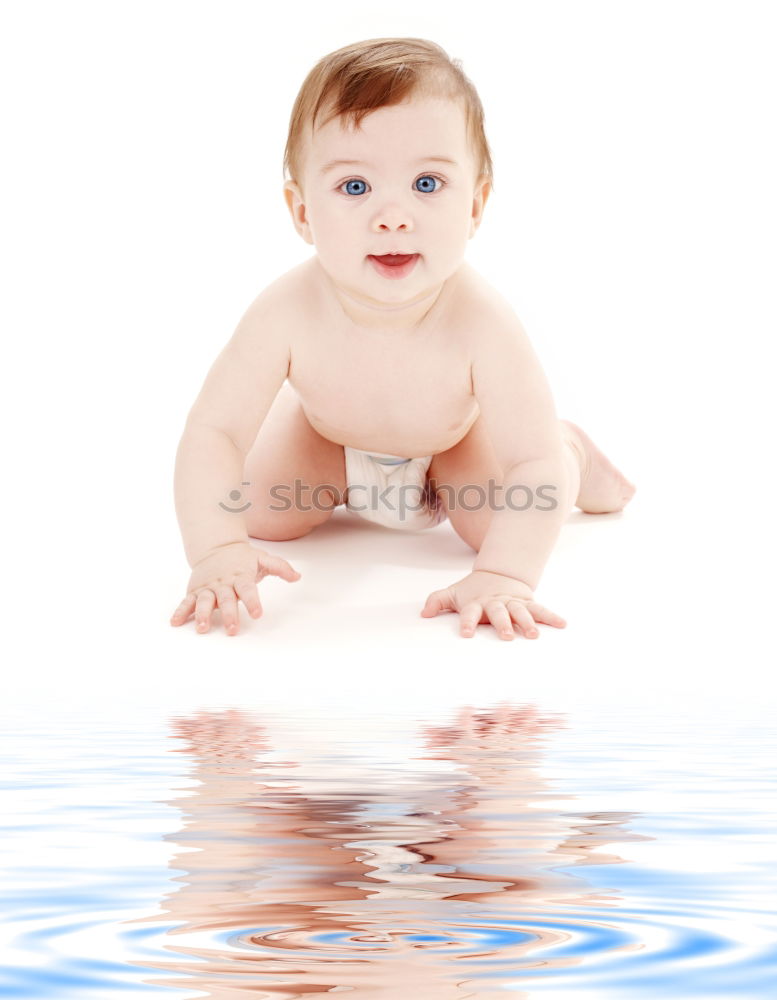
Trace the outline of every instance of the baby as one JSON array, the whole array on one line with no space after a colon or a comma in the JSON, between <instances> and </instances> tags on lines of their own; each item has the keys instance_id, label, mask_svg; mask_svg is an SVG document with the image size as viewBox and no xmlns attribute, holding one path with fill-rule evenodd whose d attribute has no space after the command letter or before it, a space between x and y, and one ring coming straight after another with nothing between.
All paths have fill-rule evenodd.
<instances>
[{"instance_id":1,"label":"baby","mask_svg":"<svg viewBox=\"0 0 777 1000\"><path fill-rule=\"evenodd\" d=\"M174 499L192 577L170 624L181 625L194 615L199 632L207 632L216 606L229 635L237 632L239 599L255 619L262 613L256 582L271 573L291 582L301 577L286 560L251 545L248 536L270 541L298 538L326 521L341 503L354 514L390 528L422 530L446 519L477 554L471 574L428 596L422 616L458 611L461 636L473 636L478 623L491 623L502 639L538 637L538 623L564 628L564 619L535 601L534 590L572 506L593 514L622 510L635 489L575 424L558 419L543 370L511 305L464 260L466 245L479 226L492 185L492 166L480 100L469 79L437 44L412 37L354 43L321 59L305 80L293 108L285 156L284 194L295 228L317 253L270 284L251 304L210 371L189 414L176 456Z\"/></svg>"}]
</instances>

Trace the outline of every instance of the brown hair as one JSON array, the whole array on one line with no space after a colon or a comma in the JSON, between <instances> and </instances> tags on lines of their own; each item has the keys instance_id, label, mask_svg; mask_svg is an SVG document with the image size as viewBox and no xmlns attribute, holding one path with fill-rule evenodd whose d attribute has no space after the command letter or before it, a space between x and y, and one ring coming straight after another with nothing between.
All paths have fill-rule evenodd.
<instances>
[{"instance_id":1,"label":"brown hair","mask_svg":"<svg viewBox=\"0 0 777 1000\"><path fill-rule=\"evenodd\" d=\"M325 56L314 66L302 84L292 111L284 157L284 176L299 181L300 155L305 127L315 130L317 117L325 106L331 106L331 112L321 125L341 115L358 128L366 115L379 108L398 104L415 93L443 96L452 100L463 99L468 135L479 163L479 174L493 183L493 164L485 133L483 108L475 87L462 70L460 60L452 60L437 43L417 38L380 38L351 44Z\"/></svg>"}]
</instances>

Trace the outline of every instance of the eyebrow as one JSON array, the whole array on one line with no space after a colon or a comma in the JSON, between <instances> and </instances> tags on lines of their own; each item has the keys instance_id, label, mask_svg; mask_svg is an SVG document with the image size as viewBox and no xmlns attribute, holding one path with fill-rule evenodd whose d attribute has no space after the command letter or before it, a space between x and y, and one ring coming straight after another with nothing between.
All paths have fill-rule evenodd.
<instances>
[{"instance_id":1,"label":"eyebrow","mask_svg":"<svg viewBox=\"0 0 777 1000\"><path fill-rule=\"evenodd\" d=\"M345 159L338 159L329 161L323 165L320 174L323 175L336 168L342 166L366 166L370 167L372 166L364 161ZM446 163L454 166L458 165L457 161L445 156L432 156L423 157L416 162L420 165L421 163L434 162Z\"/></svg>"}]
</instances>

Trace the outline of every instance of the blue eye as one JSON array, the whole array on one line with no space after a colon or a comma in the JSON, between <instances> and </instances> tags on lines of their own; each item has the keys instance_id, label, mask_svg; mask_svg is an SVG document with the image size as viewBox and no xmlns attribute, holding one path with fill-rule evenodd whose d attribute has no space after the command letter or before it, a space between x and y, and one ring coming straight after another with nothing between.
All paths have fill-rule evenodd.
<instances>
[{"instance_id":1,"label":"blue eye","mask_svg":"<svg viewBox=\"0 0 777 1000\"><path fill-rule=\"evenodd\" d=\"M430 174L419 177L414 183L414 188L421 193L436 193L445 183L441 178ZM367 183L360 179L354 178L346 181L339 185L339 190L348 195L356 197L365 194L369 189Z\"/></svg>"},{"instance_id":2,"label":"blue eye","mask_svg":"<svg viewBox=\"0 0 777 1000\"><path fill-rule=\"evenodd\" d=\"M360 195L366 192L366 184L363 180L353 179L343 183L347 194L352 195ZM362 185L362 190L353 190L353 185Z\"/></svg>"},{"instance_id":3,"label":"blue eye","mask_svg":"<svg viewBox=\"0 0 777 1000\"><path fill-rule=\"evenodd\" d=\"M440 179L433 175L425 175L417 179L416 184L420 186L416 189L424 193L434 193L437 189L434 185L435 182L440 181Z\"/></svg>"}]
</instances>

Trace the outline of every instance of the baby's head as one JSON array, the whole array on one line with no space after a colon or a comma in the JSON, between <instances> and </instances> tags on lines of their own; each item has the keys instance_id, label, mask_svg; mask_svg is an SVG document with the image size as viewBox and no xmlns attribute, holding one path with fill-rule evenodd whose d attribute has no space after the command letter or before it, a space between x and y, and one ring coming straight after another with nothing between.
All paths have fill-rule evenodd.
<instances>
[{"instance_id":1,"label":"baby's head","mask_svg":"<svg viewBox=\"0 0 777 1000\"><path fill-rule=\"evenodd\" d=\"M462 71L460 60L452 60L443 49L434 42L413 38L389 38L370 40L349 45L322 58L310 72L303 83L293 107L284 157L284 177L302 183L302 168L308 136L333 118L340 119L358 129L364 117L380 108L394 106L413 97L436 97L460 103L466 122L467 135L477 167L477 175L493 183L493 169L490 151L484 128L484 111L475 87Z\"/></svg>"},{"instance_id":2,"label":"baby's head","mask_svg":"<svg viewBox=\"0 0 777 1000\"><path fill-rule=\"evenodd\" d=\"M492 162L484 127L484 114L478 94L459 64L434 42L413 38L367 40L340 49L322 58L305 79L292 111L284 158L285 196L296 227L306 242L315 245L324 268L345 287L366 291L364 283L402 300L420 280L425 288L448 277L461 260L466 242L475 232L492 185ZM411 252L420 256L407 278L390 282L370 258L396 252Z\"/></svg>"}]
</instances>

